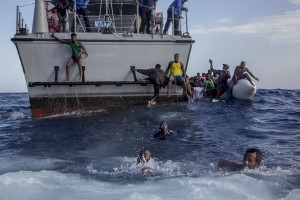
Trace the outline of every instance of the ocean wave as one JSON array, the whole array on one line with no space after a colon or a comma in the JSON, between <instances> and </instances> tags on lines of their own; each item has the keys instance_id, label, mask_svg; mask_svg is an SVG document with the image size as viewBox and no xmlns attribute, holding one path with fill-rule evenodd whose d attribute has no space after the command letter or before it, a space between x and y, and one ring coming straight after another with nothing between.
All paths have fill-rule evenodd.
<instances>
[{"instance_id":1,"label":"ocean wave","mask_svg":"<svg viewBox=\"0 0 300 200\"><path fill-rule=\"evenodd\" d=\"M300 189L295 189L287 192L282 185L266 181L253 178L243 174L235 174L227 176L214 177L212 176L205 176L196 178L190 177L183 177L160 180L149 180L133 184L128 184L112 183L87 179L75 174L65 174L52 171L41 171L37 172L27 171L20 171L18 172L12 172L0 175L0 190L2 198L9 200L13 200L17 199L24 200L31 200L36 199L43 200L62 199L66 200L87 199L92 200L104 199L108 200L121 199L133 199L131 200L144 199L154 200L161 199L220 199L224 200L228 199L233 200L247 199L252 200L273 200L277 199L284 200L289 200L296 199L300 194Z\"/></svg>"}]
</instances>

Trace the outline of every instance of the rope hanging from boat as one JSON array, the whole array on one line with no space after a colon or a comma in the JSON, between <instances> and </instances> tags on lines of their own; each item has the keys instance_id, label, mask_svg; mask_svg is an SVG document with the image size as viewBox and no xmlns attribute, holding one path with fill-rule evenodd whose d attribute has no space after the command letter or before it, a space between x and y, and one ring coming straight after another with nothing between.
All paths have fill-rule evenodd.
<instances>
[{"instance_id":1,"label":"rope hanging from boat","mask_svg":"<svg viewBox=\"0 0 300 200\"><path fill-rule=\"evenodd\" d=\"M102 8L102 0L101 0L100 4L100 8L98 20L99 22L97 32L100 32L100 23Z\"/></svg>"},{"instance_id":2,"label":"rope hanging from boat","mask_svg":"<svg viewBox=\"0 0 300 200\"><path fill-rule=\"evenodd\" d=\"M112 0L110 0L111 6L111 11L113 19L113 23L114 31L117 32L116 30L115 23L114 14L113 9Z\"/></svg>"}]
</instances>

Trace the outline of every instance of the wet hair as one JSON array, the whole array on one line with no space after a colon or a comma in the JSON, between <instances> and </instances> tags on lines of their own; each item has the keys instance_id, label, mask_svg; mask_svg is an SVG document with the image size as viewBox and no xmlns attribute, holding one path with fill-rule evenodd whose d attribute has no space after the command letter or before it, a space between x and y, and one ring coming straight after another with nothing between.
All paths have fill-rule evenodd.
<instances>
[{"instance_id":1,"label":"wet hair","mask_svg":"<svg viewBox=\"0 0 300 200\"><path fill-rule=\"evenodd\" d=\"M244 159L245 159L247 154L252 153L256 153L256 162L259 166L262 160L262 155L261 151L257 148L248 148L245 153L244 155Z\"/></svg>"},{"instance_id":2,"label":"wet hair","mask_svg":"<svg viewBox=\"0 0 300 200\"><path fill-rule=\"evenodd\" d=\"M174 57L178 56L179 58L179 53L175 53L174 56Z\"/></svg>"},{"instance_id":3,"label":"wet hair","mask_svg":"<svg viewBox=\"0 0 300 200\"><path fill-rule=\"evenodd\" d=\"M77 36L76 33L73 32L71 35L71 37L75 36L76 37Z\"/></svg>"}]
</instances>

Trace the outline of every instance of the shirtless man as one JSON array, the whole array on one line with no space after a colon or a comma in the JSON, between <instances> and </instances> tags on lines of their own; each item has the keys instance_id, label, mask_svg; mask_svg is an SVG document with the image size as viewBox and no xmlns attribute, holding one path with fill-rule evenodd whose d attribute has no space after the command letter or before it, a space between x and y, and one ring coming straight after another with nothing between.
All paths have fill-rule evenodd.
<instances>
[{"instance_id":1,"label":"shirtless man","mask_svg":"<svg viewBox=\"0 0 300 200\"><path fill-rule=\"evenodd\" d=\"M247 79L253 86L254 84L251 79L250 76L252 76L255 80L259 81L259 79L253 75L250 71L246 66L246 62L244 61L243 60L239 66L236 66L234 73L233 78L232 80L234 81L232 85L233 87L237 82L238 80L243 79ZM245 73L246 72L248 73Z\"/></svg>"},{"instance_id":2,"label":"shirtless man","mask_svg":"<svg viewBox=\"0 0 300 200\"><path fill-rule=\"evenodd\" d=\"M221 159L218 164L218 167L223 168L227 168L233 171L243 170L244 168L253 169L259 169L260 165L261 167L262 154L260 150L256 148L250 148L248 149L247 149L244 155L243 163L242 164L236 163L236 162L224 159Z\"/></svg>"}]
</instances>

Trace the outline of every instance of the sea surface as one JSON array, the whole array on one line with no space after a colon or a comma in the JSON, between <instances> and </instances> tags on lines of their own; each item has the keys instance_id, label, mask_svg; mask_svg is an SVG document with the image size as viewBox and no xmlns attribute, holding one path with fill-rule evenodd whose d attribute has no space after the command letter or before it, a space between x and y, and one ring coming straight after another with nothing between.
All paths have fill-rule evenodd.
<instances>
[{"instance_id":1,"label":"sea surface","mask_svg":"<svg viewBox=\"0 0 300 200\"><path fill-rule=\"evenodd\" d=\"M236 100L217 100L207 99L196 102L183 102L151 107L140 106L110 110L99 110L91 112L80 111L41 119L32 119L27 93L0 93L0 200L112 200L171 200L175 199L234 200L300 200L300 90L259 90L252 101ZM244 170L235 172L217 168L217 163L222 157L241 163L245 150L250 147L257 147L263 151L263 166L261 170ZM141 174L142 166L136 164L137 153L144 147L151 149L157 167L153 173ZM161 121L166 121L174 134L165 140L153 139L153 134L157 133Z\"/></svg>"}]
</instances>

